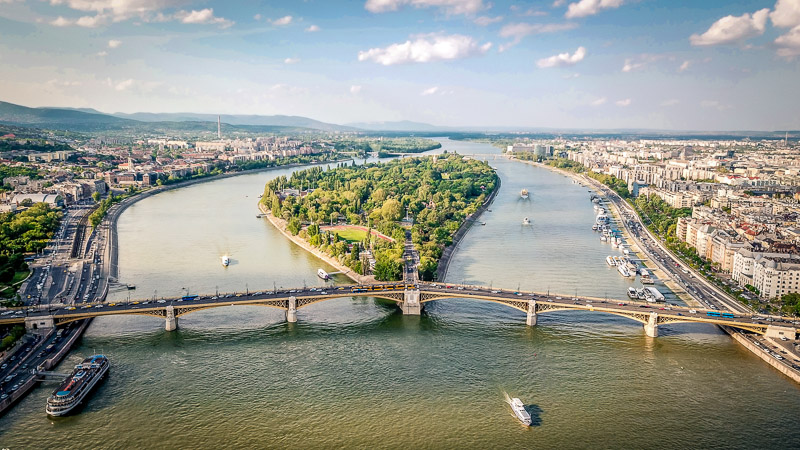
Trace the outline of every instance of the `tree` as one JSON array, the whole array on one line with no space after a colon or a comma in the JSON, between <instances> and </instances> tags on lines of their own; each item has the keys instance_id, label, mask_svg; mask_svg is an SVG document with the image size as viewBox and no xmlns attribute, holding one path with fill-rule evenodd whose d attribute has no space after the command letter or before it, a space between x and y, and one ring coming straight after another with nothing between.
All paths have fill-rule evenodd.
<instances>
[{"instance_id":1,"label":"tree","mask_svg":"<svg viewBox=\"0 0 800 450\"><path fill-rule=\"evenodd\" d=\"M101 196L99 192L95 191L91 196L95 203L98 203L100 200Z\"/></svg>"},{"instance_id":2,"label":"tree","mask_svg":"<svg viewBox=\"0 0 800 450\"><path fill-rule=\"evenodd\" d=\"M387 200L383 202L383 206L381 208L381 215L384 221L399 221L402 217L402 206L398 200L392 198Z\"/></svg>"}]
</instances>

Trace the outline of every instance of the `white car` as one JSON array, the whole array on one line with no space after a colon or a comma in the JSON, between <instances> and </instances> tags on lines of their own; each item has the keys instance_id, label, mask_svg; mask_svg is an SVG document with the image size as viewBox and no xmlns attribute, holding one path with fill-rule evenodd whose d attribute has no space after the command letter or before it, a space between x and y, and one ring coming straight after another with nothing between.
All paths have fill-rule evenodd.
<instances>
[{"instance_id":1,"label":"white car","mask_svg":"<svg viewBox=\"0 0 800 450\"><path fill-rule=\"evenodd\" d=\"M166 300L160 299L162 300L158 300L157 303L166 303Z\"/></svg>"}]
</instances>

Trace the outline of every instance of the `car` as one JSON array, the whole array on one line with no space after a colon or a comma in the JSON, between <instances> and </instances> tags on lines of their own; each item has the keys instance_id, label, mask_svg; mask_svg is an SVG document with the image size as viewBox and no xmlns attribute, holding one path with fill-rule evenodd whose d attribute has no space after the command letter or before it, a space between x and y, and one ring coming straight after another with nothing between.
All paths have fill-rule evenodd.
<instances>
[{"instance_id":1,"label":"car","mask_svg":"<svg viewBox=\"0 0 800 450\"><path fill-rule=\"evenodd\" d=\"M491 293L496 294L497 294L501 291L496 290L492 290Z\"/></svg>"},{"instance_id":2,"label":"car","mask_svg":"<svg viewBox=\"0 0 800 450\"><path fill-rule=\"evenodd\" d=\"M68 310L74 310L78 309L74 306L71 306L66 309Z\"/></svg>"},{"instance_id":3,"label":"car","mask_svg":"<svg viewBox=\"0 0 800 450\"><path fill-rule=\"evenodd\" d=\"M1 369L5 369L9 366L7 365L9 364L5 363L1 365L0 368Z\"/></svg>"},{"instance_id":4,"label":"car","mask_svg":"<svg viewBox=\"0 0 800 450\"><path fill-rule=\"evenodd\" d=\"M162 303L160 304L166 303L166 300L162 299L160 300L158 300L157 303Z\"/></svg>"},{"instance_id":5,"label":"car","mask_svg":"<svg viewBox=\"0 0 800 450\"><path fill-rule=\"evenodd\" d=\"M1 396L0 394L0 399L5 400L7 397L8 399L8 394L4 393Z\"/></svg>"},{"instance_id":6,"label":"car","mask_svg":"<svg viewBox=\"0 0 800 450\"><path fill-rule=\"evenodd\" d=\"M781 336L781 338L779 338L783 341L788 341L789 339L785 336Z\"/></svg>"},{"instance_id":7,"label":"car","mask_svg":"<svg viewBox=\"0 0 800 450\"><path fill-rule=\"evenodd\" d=\"M99 304L94 306L96 307L94 308L101 308L105 305Z\"/></svg>"}]
</instances>

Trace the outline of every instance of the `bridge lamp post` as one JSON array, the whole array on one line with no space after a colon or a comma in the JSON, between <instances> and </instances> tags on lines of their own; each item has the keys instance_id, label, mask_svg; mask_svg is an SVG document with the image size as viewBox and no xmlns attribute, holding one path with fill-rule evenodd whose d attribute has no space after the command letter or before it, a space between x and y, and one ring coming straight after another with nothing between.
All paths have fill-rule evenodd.
<instances>
[{"instance_id":1,"label":"bridge lamp post","mask_svg":"<svg viewBox=\"0 0 800 450\"><path fill-rule=\"evenodd\" d=\"M246 295L250 296L249 295L249 285L250 284L246 283Z\"/></svg>"}]
</instances>

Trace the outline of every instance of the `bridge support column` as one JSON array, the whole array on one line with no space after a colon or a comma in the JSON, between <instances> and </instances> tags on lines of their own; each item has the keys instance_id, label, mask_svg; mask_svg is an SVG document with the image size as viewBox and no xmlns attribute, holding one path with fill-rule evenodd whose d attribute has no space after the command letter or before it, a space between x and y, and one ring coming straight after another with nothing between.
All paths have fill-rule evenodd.
<instances>
[{"instance_id":1,"label":"bridge support column","mask_svg":"<svg viewBox=\"0 0 800 450\"><path fill-rule=\"evenodd\" d=\"M166 306L165 327L166 331L175 331L178 326L178 319L175 315L174 307L172 305Z\"/></svg>"},{"instance_id":2,"label":"bridge support column","mask_svg":"<svg viewBox=\"0 0 800 450\"><path fill-rule=\"evenodd\" d=\"M286 318L287 322L292 323L297 322L296 297L292 296L288 298L288 308L286 312Z\"/></svg>"},{"instance_id":3,"label":"bridge support column","mask_svg":"<svg viewBox=\"0 0 800 450\"><path fill-rule=\"evenodd\" d=\"M54 327L54 320L52 316L36 316L32 317L25 317L25 325L26 331L31 332L36 332L43 329L43 332L49 331L49 329Z\"/></svg>"},{"instance_id":4,"label":"bridge support column","mask_svg":"<svg viewBox=\"0 0 800 450\"><path fill-rule=\"evenodd\" d=\"M658 336L657 325L658 314L655 312L651 312L650 317L649 315L648 323L644 325L644 329L647 336L654 338Z\"/></svg>"},{"instance_id":5,"label":"bridge support column","mask_svg":"<svg viewBox=\"0 0 800 450\"><path fill-rule=\"evenodd\" d=\"M529 300L528 305L526 325L531 326L536 326L537 322L536 305L536 300Z\"/></svg>"},{"instance_id":6,"label":"bridge support column","mask_svg":"<svg viewBox=\"0 0 800 450\"><path fill-rule=\"evenodd\" d=\"M404 301L401 307L404 315L421 315L422 305L419 300L420 300L420 292L417 288L416 290L404 290Z\"/></svg>"}]
</instances>

